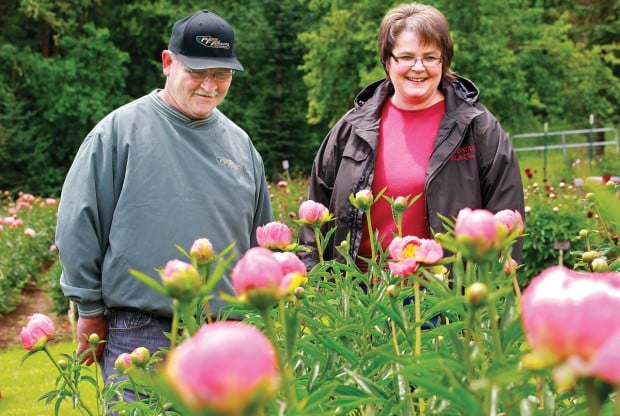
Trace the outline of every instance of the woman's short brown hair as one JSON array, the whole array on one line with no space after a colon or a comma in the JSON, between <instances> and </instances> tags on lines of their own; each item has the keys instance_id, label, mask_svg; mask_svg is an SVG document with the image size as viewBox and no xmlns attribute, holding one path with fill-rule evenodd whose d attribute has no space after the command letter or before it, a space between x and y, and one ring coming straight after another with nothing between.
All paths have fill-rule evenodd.
<instances>
[{"instance_id":1,"label":"woman's short brown hair","mask_svg":"<svg viewBox=\"0 0 620 416\"><path fill-rule=\"evenodd\" d=\"M417 34L423 43L436 45L440 48L442 57L442 73L444 78L454 79L455 75L450 68L454 53L454 45L450 34L448 21L442 13L434 7L414 2L399 5L387 12L381 24L378 37L379 56L387 75L387 63L391 56L396 39L403 31L408 30Z\"/></svg>"}]
</instances>

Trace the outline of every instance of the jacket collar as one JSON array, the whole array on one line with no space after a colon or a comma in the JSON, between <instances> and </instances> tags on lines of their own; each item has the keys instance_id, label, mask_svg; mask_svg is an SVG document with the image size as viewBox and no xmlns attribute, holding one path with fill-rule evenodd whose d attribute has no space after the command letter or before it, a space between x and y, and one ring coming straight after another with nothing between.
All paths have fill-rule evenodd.
<instances>
[{"instance_id":1,"label":"jacket collar","mask_svg":"<svg viewBox=\"0 0 620 416\"><path fill-rule=\"evenodd\" d=\"M391 82L387 79L382 79L374 82L366 87L355 97L353 109L347 114L346 119L350 122L359 127L373 128L376 121L380 119L382 109L384 104L394 93L394 88ZM480 95L479 90L471 80L457 75L454 81L442 79L439 87L444 94L446 101L446 113L453 118L461 121L465 121L471 117L470 111L462 112L465 108L471 108L470 106L478 102ZM469 106L461 107L462 101L468 102Z\"/></svg>"}]
</instances>

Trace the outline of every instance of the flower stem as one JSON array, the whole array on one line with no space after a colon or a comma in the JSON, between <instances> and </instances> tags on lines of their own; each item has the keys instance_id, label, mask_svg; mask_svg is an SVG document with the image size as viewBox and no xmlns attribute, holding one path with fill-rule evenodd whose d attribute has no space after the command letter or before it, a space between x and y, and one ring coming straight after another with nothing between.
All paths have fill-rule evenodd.
<instances>
[{"instance_id":1,"label":"flower stem","mask_svg":"<svg viewBox=\"0 0 620 416\"><path fill-rule=\"evenodd\" d=\"M370 212L370 208L365 211L365 212L367 223L368 231L368 235L370 240L371 254L372 261L375 262L377 261L376 256L376 242L374 236L374 231L372 227L372 222Z\"/></svg>"},{"instance_id":2,"label":"flower stem","mask_svg":"<svg viewBox=\"0 0 620 416\"><path fill-rule=\"evenodd\" d=\"M282 384L284 391L285 398L287 403L287 407L291 409L296 409L297 405L297 400L291 366L286 364L283 359L282 356L274 329L270 308L266 308L260 310L265 326L265 331L273 346L282 377Z\"/></svg>"},{"instance_id":3,"label":"flower stem","mask_svg":"<svg viewBox=\"0 0 620 416\"><path fill-rule=\"evenodd\" d=\"M405 383L404 376L400 374L396 376L396 382L398 389L400 399L406 401L409 415L416 416L415 408L409 390L409 386ZM394 344L396 356L401 356L400 348L399 348L396 331L396 325L393 319L391 322L392 335L392 339ZM401 369L402 367L401 363L396 363L395 366L397 370Z\"/></svg>"},{"instance_id":4,"label":"flower stem","mask_svg":"<svg viewBox=\"0 0 620 416\"><path fill-rule=\"evenodd\" d=\"M179 311L178 300L173 299L173 314L171 326L171 337L170 352L176 347L179 327Z\"/></svg>"},{"instance_id":5,"label":"flower stem","mask_svg":"<svg viewBox=\"0 0 620 416\"><path fill-rule=\"evenodd\" d=\"M87 414L92 416L93 414L87 406L83 402L80 396L79 391L73 382L55 360L47 348L48 347L44 345L43 350L52 362L64 379L68 386L71 391L73 397L77 397L78 408L82 414Z\"/></svg>"},{"instance_id":6,"label":"flower stem","mask_svg":"<svg viewBox=\"0 0 620 416\"><path fill-rule=\"evenodd\" d=\"M421 319L421 308L420 283L416 280L414 283L414 297L415 319L416 324L415 331L415 357L421 357L421 341L422 333L421 328L422 324ZM420 415L424 415L425 407L424 399L420 397L419 402Z\"/></svg>"},{"instance_id":7,"label":"flower stem","mask_svg":"<svg viewBox=\"0 0 620 416\"><path fill-rule=\"evenodd\" d=\"M598 392L595 386L593 378L584 378L582 382L584 387L587 402L589 406L588 414L591 416L599 416L601 411L601 402L599 397Z\"/></svg>"},{"instance_id":8,"label":"flower stem","mask_svg":"<svg viewBox=\"0 0 620 416\"><path fill-rule=\"evenodd\" d=\"M324 261L323 254L323 248L322 239L320 231L318 227L313 227L318 252L319 260L322 263Z\"/></svg>"}]
</instances>

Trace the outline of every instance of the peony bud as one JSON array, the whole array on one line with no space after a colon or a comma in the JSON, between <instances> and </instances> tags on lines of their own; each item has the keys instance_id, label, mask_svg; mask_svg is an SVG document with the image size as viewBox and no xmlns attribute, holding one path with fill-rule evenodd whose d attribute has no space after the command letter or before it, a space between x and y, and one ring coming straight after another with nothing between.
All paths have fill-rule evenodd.
<instances>
[{"instance_id":1,"label":"peony bud","mask_svg":"<svg viewBox=\"0 0 620 416\"><path fill-rule=\"evenodd\" d=\"M117 358L114 365L116 370L121 374L126 374L133 366L131 356L129 353L121 353Z\"/></svg>"},{"instance_id":2,"label":"peony bud","mask_svg":"<svg viewBox=\"0 0 620 416\"><path fill-rule=\"evenodd\" d=\"M305 291L304 287L299 286L295 288L294 293L295 297L299 299L303 299L305 295Z\"/></svg>"},{"instance_id":3,"label":"peony bud","mask_svg":"<svg viewBox=\"0 0 620 416\"><path fill-rule=\"evenodd\" d=\"M598 252L594 250L590 250L592 251L587 251L582 254L582 260L586 262L591 263L592 261L600 256L599 252Z\"/></svg>"},{"instance_id":4,"label":"peony bud","mask_svg":"<svg viewBox=\"0 0 620 416\"><path fill-rule=\"evenodd\" d=\"M407 198L403 196L399 196L395 198L393 206L394 206L394 210L398 212L403 212L407 209L408 201L407 203Z\"/></svg>"},{"instance_id":5,"label":"peony bud","mask_svg":"<svg viewBox=\"0 0 620 416\"><path fill-rule=\"evenodd\" d=\"M214 253L214 249L212 244L209 239L203 238L195 240L191 247L190 252L191 258L196 260L199 262L207 262L213 259Z\"/></svg>"},{"instance_id":6,"label":"peony bud","mask_svg":"<svg viewBox=\"0 0 620 416\"><path fill-rule=\"evenodd\" d=\"M594 259L591 264L592 271L599 273L604 272L608 272L609 270L609 266L607 262L604 258L599 257L599 258Z\"/></svg>"},{"instance_id":7,"label":"peony bud","mask_svg":"<svg viewBox=\"0 0 620 416\"><path fill-rule=\"evenodd\" d=\"M148 363L150 359L150 354L149 350L145 347L137 347L130 355L131 363L137 367L145 367Z\"/></svg>"},{"instance_id":8,"label":"peony bud","mask_svg":"<svg viewBox=\"0 0 620 416\"><path fill-rule=\"evenodd\" d=\"M388 286L386 290L386 293L389 297L394 298L398 296L400 291L398 287L396 285L392 284Z\"/></svg>"},{"instance_id":9,"label":"peony bud","mask_svg":"<svg viewBox=\"0 0 620 416\"><path fill-rule=\"evenodd\" d=\"M521 235L523 231L524 227L523 219L518 211L514 210L505 209L498 212L493 215L498 222L498 234L500 231L502 236L510 233L514 233L517 235Z\"/></svg>"},{"instance_id":10,"label":"peony bud","mask_svg":"<svg viewBox=\"0 0 620 416\"><path fill-rule=\"evenodd\" d=\"M478 308L483 306L486 304L488 296L488 287L483 283L479 282L475 282L468 286L465 290L465 298L474 308Z\"/></svg>"},{"instance_id":11,"label":"peony bud","mask_svg":"<svg viewBox=\"0 0 620 416\"><path fill-rule=\"evenodd\" d=\"M175 259L168 261L163 272L161 275L163 285L168 291L169 296L182 300L185 299L190 299L194 297L196 293L202 285L202 281L198 271L191 264Z\"/></svg>"},{"instance_id":12,"label":"peony bud","mask_svg":"<svg viewBox=\"0 0 620 416\"><path fill-rule=\"evenodd\" d=\"M88 338L88 342L90 346L94 346L93 347L98 345L100 341L98 334L94 333L92 333Z\"/></svg>"},{"instance_id":13,"label":"peony bud","mask_svg":"<svg viewBox=\"0 0 620 416\"><path fill-rule=\"evenodd\" d=\"M351 197L351 202L354 207L361 210L366 211L373 205L374 201L372 191L368 189L363 189L365 190L358 191L352 199Z\"/></svg>"}]
</instances>

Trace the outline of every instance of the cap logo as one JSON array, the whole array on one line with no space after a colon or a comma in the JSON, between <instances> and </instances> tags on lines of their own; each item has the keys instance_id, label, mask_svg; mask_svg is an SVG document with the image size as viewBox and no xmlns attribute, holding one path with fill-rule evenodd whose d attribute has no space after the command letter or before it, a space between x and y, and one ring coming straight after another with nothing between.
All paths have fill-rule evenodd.
<instances>
[{"instance_id":1,"label":"cap logo","mask_svg":"<svg viewBox=\"0 0 620 416\"><path fill-rule=\"evenodd\" d=\"M214 37L208 36L196 36L196 41L201 44L208 47L222 49L230 49L230 44L227 42L223 42L219 39Z\"/></svg>"}]
</instances>

